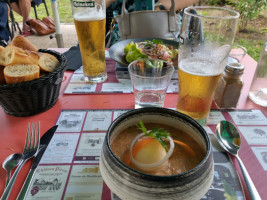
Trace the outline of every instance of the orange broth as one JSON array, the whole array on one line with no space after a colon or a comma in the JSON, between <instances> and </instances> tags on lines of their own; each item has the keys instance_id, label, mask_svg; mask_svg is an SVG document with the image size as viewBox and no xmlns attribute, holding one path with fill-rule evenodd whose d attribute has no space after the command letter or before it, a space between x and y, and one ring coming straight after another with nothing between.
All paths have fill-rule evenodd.
<instances>
[{"instance_id":1,"label":"orange broth","mask_svg":"<svg viewBox=\"0 0 267 200\"><path fill-rule=\"evenodd\" d=\"M185 172L197 166L203 159L206 153L203 146L196 142L196 140L188 134L176 128L161 124L145 123L147 130L151 130L156 127L164 129L168 131L171 135L172 139L180 141L188 145L194 152L195 156L192 156L192 151L191 153L185 148L180 145L175 143L174 151L172 155L169 159L168 164L162 168L155 171L145 172L154 175L173 175ZM114 153L121 161L125 163L124 159L125 155L129 153L129 148L132 141L137 135L141 133L141 132L135 125L124 130L115 137L117 138L113 138L111 142L111 148ZM131 163L130 162L130 167L135 168Z\"/></svg>"}]
</instances>

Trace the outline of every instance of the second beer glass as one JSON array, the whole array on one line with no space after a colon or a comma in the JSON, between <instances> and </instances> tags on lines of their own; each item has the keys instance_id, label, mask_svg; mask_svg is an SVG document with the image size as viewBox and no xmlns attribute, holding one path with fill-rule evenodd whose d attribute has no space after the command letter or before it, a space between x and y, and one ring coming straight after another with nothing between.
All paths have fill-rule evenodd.
<instances>
[{"instance_id":1,"label":"second beer glass","mask_svg":"<svg viewBox=\"0 0 267 200\"><path fill-rule=\"evenodd\" d=\"M229 53L234 40L234 36L237 28L239 13L231 9L212 7L196 7L187 7L184 12L180 38L180 45L178 63L179 97L178 97L177 110L197 120L200 124L204 125L210 110L213 95L219 81L226 65Z\"/></svg>"},{"instance_id":2,"label":"second beer glass","mask_svg":"<svg viewBox=\"0 0 267 200\"><path fill-rule=\"evenodd\" d=\"M98 83L103 82L107 79L106 65L105 60L105 34L106 12L106 7L105 0L81 0L77 1L75 0L71 0L72 9L74 21L79 43L81 54L82 59L83 71L85 78L86 82Z\"/></svg>"}]
</instances>

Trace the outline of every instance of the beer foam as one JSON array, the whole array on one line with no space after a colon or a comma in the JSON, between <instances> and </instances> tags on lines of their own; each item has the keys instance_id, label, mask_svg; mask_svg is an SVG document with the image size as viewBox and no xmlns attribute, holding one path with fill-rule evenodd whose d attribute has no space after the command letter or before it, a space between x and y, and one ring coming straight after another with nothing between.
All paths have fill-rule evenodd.
<instances>
[{"instance_id":1,"label":"beer foam","mask_svg":"<svg viewBox=\"0 0 267 200\"><path fill-rule=\"evenodd\" d=\"M203 59L184 59L179 62L179 69L187 73L200 76L215 76L219 75L224 71L220 69L222 68L220 67L216 66L221 64L215 63L212 61L211 60L202 58Z\"/></svg>"},{"instance_id":2,"label":"beer foam","mask_svg":"<svg viewBox=\"0 0 267 200\"><path fill-rule=\"evenodd\" d=\"M105 13L97 12L86 13L78 12L79 13L75 13L74 16L73 16L76 21L97 21L105 19L106 17Z\"/></svg>"},{"instance_id":3,"label":"beer foam","mask_svg":"<svg viewBox=\"0 0 267 200\"><path fill-rule=\"evenodd\" d=\"M216 76L222 73L223 73L225 67L227 63L228 55L231 49L231 45L222 45L219 43L212 43L206 42L204 43L193 47L189 45L180 46L182 47L179 50L179 58L181 59L178 59L180 69L188 73L200 76Z\"/></svg>"}]
</instances>

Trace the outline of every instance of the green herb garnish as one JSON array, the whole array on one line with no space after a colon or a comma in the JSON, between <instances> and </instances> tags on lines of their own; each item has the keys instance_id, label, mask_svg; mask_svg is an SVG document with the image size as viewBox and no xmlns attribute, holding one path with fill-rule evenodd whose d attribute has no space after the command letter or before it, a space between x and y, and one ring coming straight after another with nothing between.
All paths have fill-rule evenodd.
<instances>
[{"instance_id":1,"label":"green herb garnish","mask_svg":"<svg viewBox=\"0 0 267 200\"><path fill-rule=\"evenodd\" d=\"M146 135L144 136L149 136L154 138L163 146L167 153L168 151L167 145L168 146L165 141L164 139L167 139L168 136L170 136L170 133L167 131L161 128L153 128L149 133L147 130L144 124L141 120L138 120L139 124L137 124L138 129L139 129Z\"/></svg>"}]
</instances>

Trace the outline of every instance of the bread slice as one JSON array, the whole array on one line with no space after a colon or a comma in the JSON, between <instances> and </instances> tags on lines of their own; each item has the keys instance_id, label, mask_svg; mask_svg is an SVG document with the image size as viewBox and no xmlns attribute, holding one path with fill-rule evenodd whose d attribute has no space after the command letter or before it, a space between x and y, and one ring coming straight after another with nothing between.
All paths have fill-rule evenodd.
<instances>
[{"instance_id":1,"label":"bread slice","mask_svg":"<svg viewBox=\"0 0 267 200\"><path fill-rule=\"evenodd\" d=\"M56 68L60 66L60 64L56 57L52 55L47 53L43 53L39 58L39 65L40 69L46 72L53 72Z\"/></svg>"},{"instance_id":2,"label":"bread slice","mask_svg":"<svg viewBox=\"0 0 267 200\"><path fill-rule=\"evenodd\" d=\"M12 84L24 82L33 80L39 78L40 69L38 65L30 64L16 64L14 65L9 65L4 68L4 73L5 79L7 84Z\"/></svg>"},{"instance_id":3,"label":"bread slice","mask_svg":"<svg viewBox=\"0 0 267 200\"><path fill-rule=\"evenodd\" d=\"M8 46L4 48L4 49L1 53L0 59L0 63L5 66L9 65L18 64L33 64L38 65L39 61L39 56L37 52L30 51L21 49L12 45L8 45Z\"/></svg>"},{"instance_id":4,"label":"bread slice","mask_svg":"<svg viewBox=\"0 0 267 200\"><path fill-rule=\"evenodd\" d=\"M0 47L0 66L4 66L3 62L2 64L3 57L3 53L5 48L1 46Z\"/></svg>"},{"instance_id":5,"label":"bread slice","mask_svg":"<svg viewBox=\"0 0 267 200\"><path fill-rule=\"evenodd\" d=\"M14 46L21 48L25 50L33 51L37 52L38 50L28 39L20 35L19 35L13 39L11 44Z\"/></svg>"}]
</instances>

